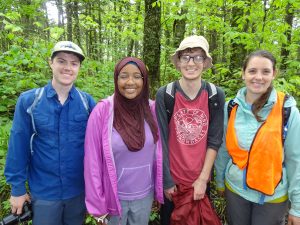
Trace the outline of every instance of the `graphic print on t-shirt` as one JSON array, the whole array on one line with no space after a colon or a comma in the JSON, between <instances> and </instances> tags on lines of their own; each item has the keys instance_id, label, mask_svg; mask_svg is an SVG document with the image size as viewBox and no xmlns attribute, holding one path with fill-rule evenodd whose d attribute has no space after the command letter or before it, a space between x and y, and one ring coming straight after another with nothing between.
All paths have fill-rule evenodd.
<instances>
[{"instance_id":1,"label":"graphic print on t-shirt","mask_svg":"<svg viewBox=\"0 0 300 225\"><path fill-rule=\"evenodd\" d=\"M203 166L207 148L207 139L209 123L208 95L207 91L202 91L194 100L187 99L182 93L178 91L175 96L174 110L169 125L169 149L170 171L175 183L190 185L198 178Z\"/></svg>"},{"instance_id":2,"label":"graphic print on t-shirt","mask_svg":"<svg viewBox=\"0 0 300 225\"><path fill-rule=\"evenodd\" d=\"M174 114L174 119L176 131L176 135L178 142L179 142L186 145L192 145L199 142L206 134L208 129L208 120L206 115L202 110L198 109L191 109L183 108L179 110Z\"/></svg>"}]
</instances>

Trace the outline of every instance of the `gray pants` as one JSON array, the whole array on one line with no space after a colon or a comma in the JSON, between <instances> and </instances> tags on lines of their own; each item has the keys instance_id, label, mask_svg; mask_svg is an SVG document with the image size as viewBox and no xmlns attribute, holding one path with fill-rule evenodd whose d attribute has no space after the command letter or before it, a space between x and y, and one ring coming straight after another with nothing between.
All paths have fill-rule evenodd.
<instances>
[{"instance_id":1,"label":"gray pants","mask_svg":"<svg viewBox=\"0 0 300 225\"><path fill-rule=\"evenodd\" d=\"M288 207L288 199L284 202L280 203L265 203L262 205L248 201L236 194L232 192L226 188L225 192L226 204L226 212L227 220L229 225L279 225L284 224L284 217L287 211Z\"/></svg>"},{"instance_id":2,"label":"gray pants","mask_svg":"<svg viewBox=\"0 0 300 225\"><path fill-rule=\"evenodd\" d=\"M130 201L127 201L121 200L122 213L122 217L116 216L112 216L109 221L108 225L148 225L150 215L153 201L153 192L146 197L142 199Z\"/></svg>"},{"instance_id":3,"label":"gray pants","mask_svg":"<svg viewBox=\"0 0 300 225\"><path fill-rule=\"evenodd\" d=\"M33 216L33 225L82 225L84 221L85 215L86 214L85 199L84 194L70 199L65 200L49 201L32 198Z\"/></svg>"}]
</instances>

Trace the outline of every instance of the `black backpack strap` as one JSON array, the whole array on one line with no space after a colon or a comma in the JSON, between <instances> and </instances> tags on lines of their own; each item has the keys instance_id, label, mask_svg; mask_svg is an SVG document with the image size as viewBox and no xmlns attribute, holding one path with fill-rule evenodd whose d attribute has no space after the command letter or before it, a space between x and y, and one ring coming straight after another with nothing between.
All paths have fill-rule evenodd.
<instances>
[{"instance_id":1,"label":"black backpack strap","mask_svg":"<svg viewBox=\"0 0 300 225\"><path fill-rule=\"evenodd\" d=\"M288 121L291 111L291 107L284 107L283 105L283 118L282 131L282 135L283 145L285 140L287 134L288 128ZM234 99L231 99L228 103L227 109L228 119L229 119L231 112L234 106L238 104L235 101L234 103ZM289 98L289 95L285 95L284 102Z\"/></svg>"},{"instance_id":2,"label":"black backpack strap","mask_svg":"<svg viewBox=\"0 0 300 225\"><path fill-rule=\"evenodd\" d=\"M231 99L228 103L227 110L228 120L230 117L230 115L232 110L235 105L237 105L236 101L235 103L234 100L235 99Z\"/></svg>"},{"instance_id":3,"label":"black backpack strap","mask_svg":"<svg viewBox=\"0 0 300 225\"><path fill-rule=\"evenodd\" d=\"M175 98L176 86L175 81L166 85L166 89L164 95L164 101L166 109L168 119L168 123L170 122L174 107L175 102Z\"/></svg>"},{"instance_id":4,"label":"black backpack strap","mask_svg":"<svg viewBox=\"0 0 300 225\"><path fill-rule=\"evenodd\" d=\"M291 111L291 107L284 107L283 105L283 119L282 130L282 134L283 144L284 144L286 137L288 129L288 121ZM290 97L289 95L285 95L284 100L284 104L289 97Z\"/></svg>"},{"instance_id":5,"label":"black backpack strap","mask_svg":"<svg viewBox=\"0 0 300 225\"><path fill-rule=\"evenodd\" d=\"M176 85L176 81L175 81L166 85L166 88L164 96L164 101L167 113L168 121L169 122L170 122L174 107L175 101ZM214 109L218 108L219 107L218 94L217 88L214 84L207 82L206 81L205 86L206 90L208 91L209 101L209 112L211 113L215 113Z\"/></svg>"},{"instance_id":6,"label":"black backpack strap","mask_svg":"<svg viewBox=\"0 0 300 225\"><path fill-rule=\"evenodd\" d=\"M214 114L216 109L219 107L218 92L217 87L212 83L206 82L205 80L205 87L208 93L209 108L209 112L210 114Z\"/></svg>"}]
</instances>

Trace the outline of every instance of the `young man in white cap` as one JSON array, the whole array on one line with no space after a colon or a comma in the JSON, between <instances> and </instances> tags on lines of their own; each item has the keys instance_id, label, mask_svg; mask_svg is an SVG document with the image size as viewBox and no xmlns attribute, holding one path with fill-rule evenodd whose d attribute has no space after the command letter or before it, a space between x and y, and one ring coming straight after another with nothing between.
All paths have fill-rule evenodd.
<instances>
[{"instance_id":1,"label":"young man in white cap","mask_svg":"<svg viewBox=\"0 0 300 225\"><path fill-rule=\"evenodd\" d=\"M172 211L172 224L182 224L182 221L190 221L190 214L200 201L209 201L206 194L207 184L209 182L212 168L218 150L222 142L223 130L224 92L219 88L201 79L202 72L206 70L212 66L212 59L209 53L209 46L207 40L202 36L193 35L186 38L181 42L179 47L172 56L172 60L177 70L182 74L180 79L159 89L156 98L156 111L162 140L164 157L163 175L164 183L165 204L161 207L161 225L169 225ZM180 202L189 191L191 195L190 210L181 213L180 210L187 210L187 207L180 209ZM195 218L202 215L194 215Z\"/></svg>"},{"instance_id":2,"label":"young man in white cap","mask_svg":"<svg viewBox=\"0 0 300 225\"><path fill-rule=\"evenodd\" d=\"M12 213L21 214L25 201L32 203L33 217L33 225L79 225L83 224L86 210L84 200L84 188L83 165L85 131L89 113L95 105L93 98L88 94L81 91L75 87L74 83L78 75L81 64L85 57L80 47L69 41L61 41L54 46L49 63L53 74L52 80L44 87L27 91L21 94L17 101L9 143L5 169L6 180L11 186L11 194L10 201ZM31 195L27 194L26 185L27 181Z\"/></svg>"}]
</instances>

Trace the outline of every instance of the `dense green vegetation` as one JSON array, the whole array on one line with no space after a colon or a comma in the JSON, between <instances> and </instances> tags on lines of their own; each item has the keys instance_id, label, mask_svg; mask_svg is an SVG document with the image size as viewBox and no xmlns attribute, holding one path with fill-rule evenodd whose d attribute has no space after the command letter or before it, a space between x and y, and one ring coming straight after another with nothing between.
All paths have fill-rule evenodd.
<instances>
[{"instance_id":1,"label":"dense green vegetation","mask_svg":"<svg viewBox=\"0 0 300 225\"><path fill-rule=\"evenodd\" d=\"M97 101L113 93L113 68L119 58L129 55L136 56L144 59L149 69L151 77L151 92L153 97L158 87L179 76L175 69L170 63L169 57L185 36L193 34L203 35L209 40L214 66L204 74L204 78L222 87L225 91L227 98L234 96L238 88L242 86L240 71L244 57L250 52L257 49L265 49L270 51L276 56L280 73L275 82L277 88L293 95L300 104L300 15L299 11L300 1L290 0L243 0L239 1L231 0L134 0L122 0L118 1L100 0L57 0L53 1L39 0L0 0L0 116L0 218L9 212L9 206L7 200L9 196L9 187L5 183L3 173L10 129L16 100L20 93L31 88L45 85L51 77L51 72L47 62L52 46L59 40L72 40L83 48L87 58L81 69L80 76L76 84L83 90L92 94ZM218 198L214 203L223 216L223 204ZM57 8L58 14L53 20L50 11ZM92 224L91 218L87 218L87 224ZM152 215L153 221L157 214Z\"/></svg>"}]
</instances>

